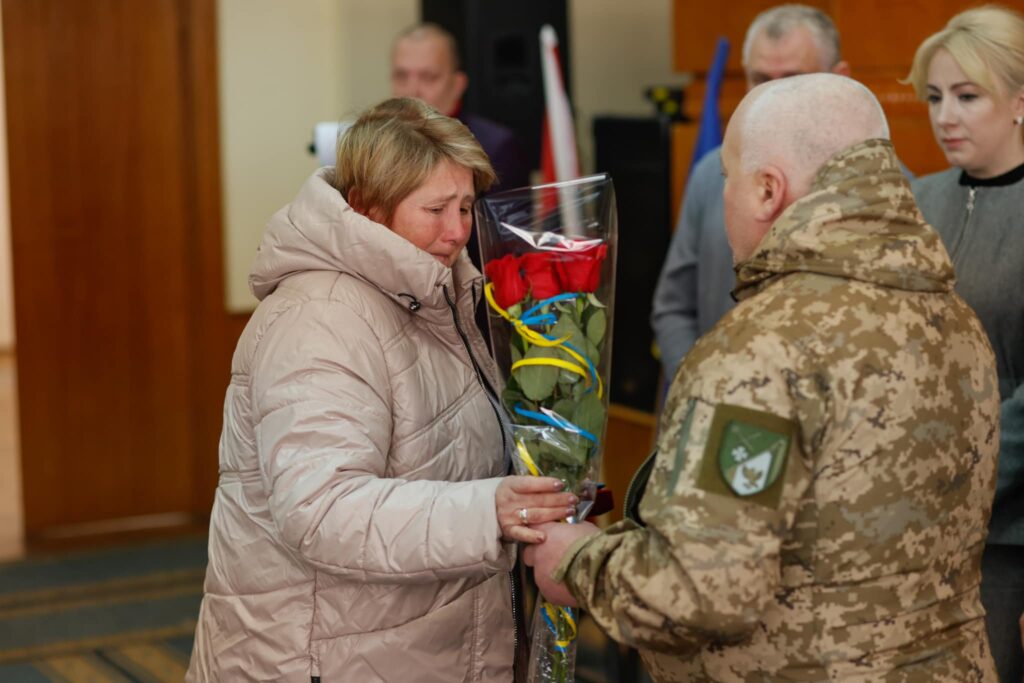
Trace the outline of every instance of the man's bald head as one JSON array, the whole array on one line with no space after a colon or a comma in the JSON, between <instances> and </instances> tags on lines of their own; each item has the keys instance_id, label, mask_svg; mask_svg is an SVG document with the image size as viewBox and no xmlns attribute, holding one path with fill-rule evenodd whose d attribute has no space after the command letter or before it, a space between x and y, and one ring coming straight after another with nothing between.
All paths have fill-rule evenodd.
<instances>
[{"instance_id":1,"label":"man's bald head","mask_svg":"<svg viewBox=\"0 0 1024 683\"><path fill-rule=\"evenodd\" d=\"M866 87L846 77L827 73L815 73L772 81L754 88L743 100L729 122L722 148L722 161L726 182L724 192L726 229L736 262L748 259L776 219L790 204L807 194L818 170L833 156L849 146L871 139L889 137L888 125L878 101Z\"/></svg>"},{"instance_id":2,"label":"man's bald head","mask_svg":"<svg viewBox=\"0 0 1024 683\"><path fill-rule=\"evenodd\" d=\"M769 164L777 166L787 173L795 193L805 194L818 169L831 157L845 148L868 139L889 137L889 129L883 110L874 95L862 84L847 77L826 73L815 73L772 81L756 87L744 98L733 119L740 117L740 163L745 171L752 171Z\"/></svg>"}]
</instances>

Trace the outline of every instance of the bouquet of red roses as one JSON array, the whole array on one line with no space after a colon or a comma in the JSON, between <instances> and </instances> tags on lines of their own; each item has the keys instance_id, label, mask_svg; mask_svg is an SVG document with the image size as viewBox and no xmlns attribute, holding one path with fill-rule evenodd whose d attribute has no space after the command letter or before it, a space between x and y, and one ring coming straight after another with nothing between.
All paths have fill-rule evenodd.
<instances>
[{"instance_id":1,"label":"bouquet of red roses","mask_svg":"<svg viewBox=\"0 0 1024 683\"><path fill-rule=\"evenodd\" d=\"M487 282L485 286L493 352L504 383L501 399L511 419L517 473L557 477L581 499L575 515L566 521L572 523L584 518L594 502L607 414L611 345L611 326L617 229L613 188L609 176L601 175L571 181L489 195L477 203L477 224ZM534 620L530 681L573 681L576 618L572 611L541 602Z\"/></svg>"}]
</instances>

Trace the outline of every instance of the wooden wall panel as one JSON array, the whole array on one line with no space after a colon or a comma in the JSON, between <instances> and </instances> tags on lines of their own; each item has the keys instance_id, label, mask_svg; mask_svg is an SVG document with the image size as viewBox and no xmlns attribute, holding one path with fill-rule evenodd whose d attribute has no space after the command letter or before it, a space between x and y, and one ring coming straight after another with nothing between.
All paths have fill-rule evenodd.
<instances>
[{"instance_id":1,"label":"wooden wall panel","mask_svg":"<svg viewBox=\"0 0 1024 683\"><path fill-rule=\"evenodd\" d=\"M10 149L10 190L26 535L30 542L89 529L109 529L196 518L207 514L216 477L216 448L221 400L228 376L232 331L239 327L223 312L213 0L3 0L5 65Z\"/></svg>"},{"instance_id":2,"label":"wooden wall panel","mask_svg":"<svg viewBox=\"0 0 1024 683\"><path fill-rule=\"evenodd\" d=\"M614 495L615 510L598 518L599 523L606 526L622 519L627 490L634 474L653 448L657 425L653 415L624 406L613 404L609 407L608 426L602 460L602 480Z\"/></svg>"},{"instance_id":3,"label":"wooden wall panel","mask_svg":"<svg viewBox=\"0 0 1024 683\"><path fill-rule=\"evenodd\" d=\"M938 171L948 166L932 135L925 105L917 100L910 86L898 82L908 74L914 53L923 39L942 28L953 15L978 3L955 0L822 0L804 3L824 9L834 18L840 34L843 58L851 64L852 76L866 84L879 98L889 120L894 146L905 165L918 176ZM699 120L703 100L704 82L718 35L725 35L731 42L730 60L720 99L720 110L724 125L745 93L740 54L747 27L760 11L781 3L770 0L743 0L729 4L727 8L694 0L674 0L674 63L676 70L692 73L696 78L686 91L685 112L695 121ZM692 150L676 144L673 149L673 202L682 194ZM1024 0L1006 0L1003 5L1024 12ZM681 132L675 135L680 141L696 134ZM679 126L684 130L696 123Z\"/></svg>"},{"instance_id":4,"label":"wooden wall panel","mask_svg":"<svg viewBox=\"0 0 1024 683\"><path fill-rule=\"evenodd\" d=\"M831 0L827 9L835 22L840 35L843 55L856 72L887 71L905 77L918 46L925 38L941 29L953 15L973 4L955 0Z\"/></svg>"},{"instance_id":5,"label":"wooden wall panel","mask_svg":"<svg viewBox=\"0 0 1024 683\"><path fill-rule=\"evenodd\" d=\"M694 0L675 0L673 18L675 40L673 53L675 71L706 73L714 52L719 36L726 36L731 46L727 68L731 72L737 74L742 72L741 50L746 31L751 20L760 12L781 3L776 0L731 0L727 3L701 2ZM828 10L831 4L831 0L805 0L804 4Z\"/></svg>"}]
</instances>

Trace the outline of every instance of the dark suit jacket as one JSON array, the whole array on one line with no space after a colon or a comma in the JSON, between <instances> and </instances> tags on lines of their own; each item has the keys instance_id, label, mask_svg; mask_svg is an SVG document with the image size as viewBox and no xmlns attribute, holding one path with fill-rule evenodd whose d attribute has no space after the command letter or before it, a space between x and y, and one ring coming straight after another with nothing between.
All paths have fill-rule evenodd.
<instances>
[{"instance_id":1,"label":"dark suit jacket","mask_svg":"<svg viewBox=\"0 0 1024 683\"><path fill-rule=\"evenodd\" d=\"M458 114L458 119L466 125L477 139L487 154L498 176L498 180L495 186L491 188L491 192L512 189L529 185L529 169L519 140L514 132L501 124L478 115L463 111Z\"/></svg>"}]
</instances>

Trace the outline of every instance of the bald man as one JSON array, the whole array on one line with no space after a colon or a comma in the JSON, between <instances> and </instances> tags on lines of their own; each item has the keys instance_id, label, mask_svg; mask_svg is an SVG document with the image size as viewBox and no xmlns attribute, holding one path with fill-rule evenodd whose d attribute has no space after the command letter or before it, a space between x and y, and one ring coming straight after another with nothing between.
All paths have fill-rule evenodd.
<instances>
[{"instance_id":1,"label":"bald man","mask_svg":"<svg viewBox=\"0 0 1024 683\"><path fill-rule=\"evenodd\" d=\"M544 526L548 541L525 551L544 594L555 603L583 606L613 639L638 647L655 681L996 681L979 594L979 567L993 491L998 441L999 394L993 354L976 316L953 291L953 268L936 232L923 221L893 151L879 103L864 86L839 75L815 74L774 81L751 90L730 121L722 150L726 231L737 263L739 304L693 347L675 377L663 415L657 451L642 468L627 496L627 519L601 532L590 524Z\"/></svg>"}]
</instances>

